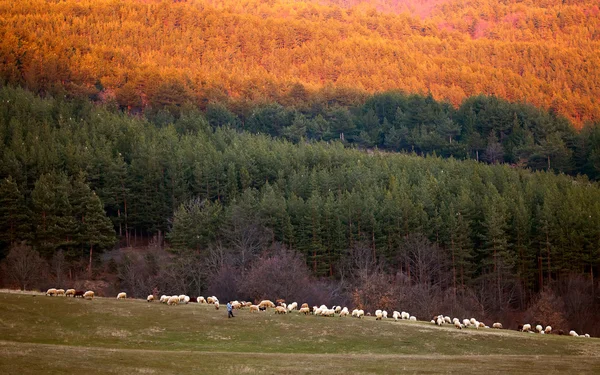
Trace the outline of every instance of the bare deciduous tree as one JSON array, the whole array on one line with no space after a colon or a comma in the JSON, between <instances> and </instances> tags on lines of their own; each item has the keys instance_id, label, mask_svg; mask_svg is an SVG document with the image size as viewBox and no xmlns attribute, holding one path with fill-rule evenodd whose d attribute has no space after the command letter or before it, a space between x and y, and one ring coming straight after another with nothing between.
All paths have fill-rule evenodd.
<instances>
[{"instance_id":1,"label":"bare deciduous tree","mask_svg":"<svg viewBox=\"0 0 600 375\"><path fill-rule=\"evenodd\" d=\"M3 267L5 272L9 277L14 282L23 290L29 288L40 278L44 263L38 252L25 244L21 243L11 248L10 252L4 261Z\"/></svg>"}]
</instances>

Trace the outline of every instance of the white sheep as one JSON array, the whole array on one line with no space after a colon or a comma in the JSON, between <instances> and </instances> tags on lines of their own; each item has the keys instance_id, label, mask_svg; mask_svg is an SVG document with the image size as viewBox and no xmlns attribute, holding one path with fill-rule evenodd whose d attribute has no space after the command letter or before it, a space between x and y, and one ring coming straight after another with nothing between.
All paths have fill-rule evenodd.
<instances>
[{"instance_id":1,"label":"white sheep","mask_svg":"<svg viewBox=\"0 0 600 375\"><path fill-rule=\"evenodd\" d=\"M167 303L169 298L169 296L163 295L162 294L159 300L159 302L163 303Z\"/></svg>"},{"instance_id":2,"label":"white sheep","mask_svg":"<svg viewBox=\"0 0 600 375\"><path fill-rule=\"evenodd\" d=\"M250 312L259 312L259 308L258 305L250 305Z\"/></svg>"},{"instance_id":3,"label":"white sheep","mask_svg":"<svg viewBox=\"0 0 600 375\"><path fill-rule=\"evenodd\" d=\"M392 317L395 321L399 321L398 320L400 317L400 313L397 311L393 311L392 316Z\"/></svg>"},{"instance_id":4,"label":"white sheep","mask_svg":"<svg viewBox=\"0 0 600 375\"><path fill-rule=\"evenodd\" d=\"M358 309L354 309L351 314L352 317L359 317L357 316L358 312Z\"/></svg>"},{"instance_id":5,"label":"white sheep","mask_svg":"<svg viewBox=\"0 0 600 375\"><path fill-rule=\"evenodd\" d=\"M322 305L319 307L322 311L327 310L328 310L328 307L326 305Z\"/></svg>"},{"instance_id":6,"label":"white sheep","mask_svg":"<svg viewBox=\"0 0 600 375\"><path fill-rule=\"evenodd\" d=\"M217 300L214 304L216 310L218 310L220 305L219 306L219 302Z\"/></svg>"},{"instance_id":7,"label":"white sheep","mask_svg":"<svg viewBox=\"0 0 600 375\"><path fill-rule=\"evenodd\" d=\"M590 338L591 336L590 335L586 333L584 336L586 338Z\"/></svg>"},{"instance_id":8,"label":"white sheep","mask_svg":"<svg viewBox=\"0 0 600 375\"><path fill-rule=\"evenodd\" d=\"M544 330L543 329L542 325L537 324L535 328L538 333L540 333Z\"/></svg>"},{"instance_id":9,"label":"white sheep","mask_svg":"<svg viewBox=\"0 0 600 375\"><path fill-rule=\"evenodd\" d=\"M550 334L552 331L552 327L550 326L546 326L545 330L544 330L546 334Z\"/></svg>"},{"instance_id":10,"label":"white sheep","mask_svg":"<svg viewBox=\"0 0 600 375\"><path fill-rule=\"evenodd\" d=\"M56 291L56 295L59 296L64 296L65 294L65 290L63 289L57 289Z\"/></svg>"},{"instance_id":11,"label":"white sheep","mask_svg":"<svg viewBox=\"0 0 600 375\"><path fill-rule=\"evenodd\" d=\"M202 296L198 296L197 299L197 303L202 304L206 303L206 301L204 297Z\"/></svg>"},{"instance_id":12,"label":"white sheep","mask_svg":"<svg viewBox=\"0 0 600 375\"><path fill-rule=\"evenodd\" d=\"M407 312L402 311L401 314L401 319L406 320L408 320L410 318L410 314Z\"/></svg>"},{"instance_id":13,"label":"white sheep","mask_svg":"<svg viewBox=\"0 0 600 375\"><path fill-rule=\"evenodd\" d=\"M179 296L170 296L167 301L167 305L178 305L180 301Z\"/></svg>"},{"instance_id":14,"label":"white sheep","mask_svg":"<svg viewBox=\"0 0 600 375\"><path fill-rule=\"evenodd\" d=\"M456 320L453 322L455 327L459 329L462 329L462 327L461 323L457 320Z\"/></svg>"},{"instance_id":15,"label":"white sheep","mask_svg":"<svg viewBox=\"0 0 600 375\"><path fill-rule=\"evenodd\" d=\"M178 296L179 300L180 303L184 303L185 299L186 296L184 295L180 295Z\"/></svg>"},{"instance_id":16,"label":"white sheep","mask_svg":"<svg viewBox=\"0 0 600 375\"><path fill-rule=\"evenodd\" d=\"M469 320L472 325L477 325L477 320L474 318L472 318Z\"/></svg>"},{"instance_id":17,"label":"white sheep","mask_svg":"<svg viewBox=\"0 0 600 375\"><path fill-rule=\"evenodd\" d=\"M572 330L569 332L569 335L575 337L579 337L579 336L576 331Z\"/></svg>"},{"instance_id":18,"label":"white sheep","mask_svg":"<svg viewBox=\"0 0 600 375\"><path fill-rule=\"evenodd\" d=\"M147 302L153 302L155 298L154 295L148 295L147 298Z\"/></svg>"},{"instance_id":19,"label":"white sheep","mask_svg":"<svg viewBox=\"0 0 600 375\"><path fill-rule=\"evenodd\" d=\"M417 320L415 316L410 316L409 319L411 321L415 321L416 323Z\"/></svg>"},{"instance_id":20,"label":"white sheep","mask_svg":"<svg viewBox=\"0 0 600 375\"><path fill-rule=\"evenodd\" d=\"M503 327L501 323L497 322L493 323L492 327L496 329L502 329Z\"/></svg>"},{"instance_id":21,"label":"white sheep","mask_svg":"<svg viewBox=\"0 0 600 375\"><path fill-rule=\"evenodd\" d=\"M478 322L478 327L476 328L490 328L488 327L482 322Z\"/></svg>"},{"instance_id":22,"label":"white sheep","mask_svg":"<svg viewBox=\"0 0 600 375\"><path fill-rule=\"evenodd\" d=\"M383 310L382 313L383 318L386 319L387 319L388 314L387 311Z\"/></svg>"},{"instance_id":23,"label":"white sheep","mask_svg":"<svg viewBox=\"0 0 600 375\"><path fill-rule=\"evenodd\" d=\"M342 306L336 306L334 310L336 311L334 312L339 314L340 313L342 308L340 307Z\"/></svg>"},{"instance_id":24,"label":"white sheep","mask_svg":"<svg viewBox=\"0 0 600 375\"><path fill-rule=\"evenodd\" d=\"M127 294L124 292L120 292L119 294L118 292L117 299L125 299L127 298Z\"/></svg>"},{"instance_id":25,"label":"white sheep","mask_svg":"<svg viewBox=\"0 0 600 375\"><path fill-rule=\"evenodd\" d=\"M55 296L57 293L57 289L55 288L51 288L47 290L46 295L49 296Z\"/></svg>"},{"instance_id":26,"label":"white sheep","mask_svg":"<svg viewBox=\"0 0 600 375\"><path fill-rule=\"evenodd\" d=\"M381 320L383 315L382 312L382 310L376 310L375 312L376 320Z\"/></svg>"},{"instance_id":27,"label":"white sheep","mask_svg":"<svg viewBox=\"0 0 600 375\"><path fill-rule=\"evenodd\" d=\"M471 326L471 323L469 319L463 319L463 325L468 328L469 327Z\"/></svg>"},{"instance_id":28,"label":"white sheep","mask_svg":"<svg viewBox=\"0 0 600 375\"><path fill-rule=\"evenodd\" d=\"M335 310L333 309L328 309L323 312L322 311L322 316L332 317L335 316Z\"/></svg>"},{"instance_id":29,"label":"white sheep","mask_svg":"<svg viewBox=\"0 0 600 375\"><path fill-rule=\"evenodd\" d=\"M74 289L67 289L65 293L65 296L69 296L73 297L75 294L76 290Z\"/></svg>"},{"instance_id":30,"label":"white sheep","mask_svg":"<svg viewBox=\"0 0 600 375\"><path fill-rule=\"evenodd\" d=\"M86 291L83 296L86 299L90 299L90 300L94 298L94 292L92 291Z\"/></svg>"},{"instance_id":31,"label":"white sheep","mask_svg":"<svg viewBox=\"0 0 600 375\"><path fill-rule=\"evenodd\" d=\"M213 304L215 303L215 299L211 296L209 298L208 296L206 300L208 304Z\"/></svg>"},{"instance_id":32,"label":"white sheep","mask_svg":"<svg viewBox=\"0 0 600 375\"><path fill-rule=\"evenodd\" d=\"M450 324L452 323L452 321L450 317L446 316L444 317L445 323Z\"/></svg>"},{"instance_id":33,"label":"white sheep","mask_svg":"<svg viewBox=\"0 0 600 375\"><path fill-rule=\"evenodd\" d=\"M364 310L360 309L359 311L358 309L357 316L360 319L364 318L365 312L364 314Z\"/></svg>"},{"instance_id":34,"label":"white sheep","mask_svg":"<svg viewBox=\"0 0 600 375\"><path fill-rule=\"evenodd\" d=\"M530 324L524 324L522 328L522 332L528 332L532 330L530 329L532 329Z\"/></svg>"},{"instance_id":35,"label":"white sheep","mask_svg":"<svg viewBox=\"0 0 600 375\"><path fill-rule=\"evenodd\" d=\"M290 312L296 309L298 304L296 302L292 302L291 304L287 306L288 311Z\"/></svg>"},{"instance_id":36,"label":"white sheep","mask_svg":"<svg viewBox=\"0 0 600 375\"><path fill-rule=\"evenodd\" d=\"M347 307L344 307L340 312L339 314L341 316L339 317L346 316L349 314L349 311Z\"/></svg>"},{"instance_id":37,"label":"white sheep","mask_svg":"<svg viewBox=\"0 0 600 375\"><path fill-rule=\"evenodd\" d=\"M184 297L184 301L182 301L186 304L188 304L190 301L190 297L186 295Z\"/></svg>"}]
</instances>

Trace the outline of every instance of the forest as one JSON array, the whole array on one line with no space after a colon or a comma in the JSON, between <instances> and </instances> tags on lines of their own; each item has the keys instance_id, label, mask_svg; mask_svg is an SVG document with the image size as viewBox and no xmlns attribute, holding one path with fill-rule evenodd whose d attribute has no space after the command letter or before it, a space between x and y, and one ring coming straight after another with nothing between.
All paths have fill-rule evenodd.
<instances>
[{"instance_id":1,"label":"forest","mask_svg":"<svg viewBox=\"0 0 600 375\"><path fill-rule=\"evenodd\" d=\"M40 94L86 96L97 101L115 99L122 106L134 111L150 106L181 105L189 101L203 108L211 102L253 103L276 102L282 104L291 95L303 103L332 91L347 101L377 92L396 90L427 95L458 107L466 98L482 94L529 104L566 117L577 129L600 118L600 86L600 9L596 0L546 0L542 1L448 0L304 0L189 0L185 1L141 0L122 1L106 0L51 1L43 0L12 1L0 0L0 80L5 84L18 85Z\"/></svg>"},{"instance_id":2,"label":"forest","mask_svg":"<svg viewBox=\"0 0 600 375\"><path fill-rule=\"evenodd\" d=\"M245 123L257 135L238 127L239 117L218 103L202 110L184 105L176 116L172 110L147 111L132 117L115 102L100 105L84 98L41 96L20 88L0 88L0 242L4 285L41 287L60 280L96 280L104 282L106 290L126 289L130 295L144 296L156 289L163 293L212 294L248 299L274 294L311 301L341 301L368 308L405 306L425 319L440 311L510 320L541 319L557 327L572 327L598 334L593 317L598 311L597 291L600 268L600 188L587 177L524 169L514 165L481 163L475 159L396 153L377 149L363 150L345 145L338 135L327 140L307 139L292 142L247 124L272 124L249 118ZM433 108L448 106L424 97L408 97L395 93L371 97L366 103L374 103L380 98L396 98L400 104L391 113L403 113L402 100L429 101ZM535 112L558 134L568 134L568 123L556 116ZM479 97L465 103L503 103L494 98ZM113 254L118 247L145 250Z\"/></svg>"}]
</instances>

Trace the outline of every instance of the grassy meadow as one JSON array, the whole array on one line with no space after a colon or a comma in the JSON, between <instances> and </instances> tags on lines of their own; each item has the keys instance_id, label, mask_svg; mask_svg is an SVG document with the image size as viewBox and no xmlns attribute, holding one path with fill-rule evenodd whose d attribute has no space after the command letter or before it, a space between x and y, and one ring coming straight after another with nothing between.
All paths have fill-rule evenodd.
<instances>
[{"instance_id":1,"label":"grassy meadow","mask_svg":"<svg viewBox=\"0 0 600 375\"><path fill-rule=\"evenodd\" d=\"M228 319L224 305L217 312L212 305L193 304L174 306L131 299L97 298L92 301L21 293L0 293L0 374L61 374L70 373L103 374L111 373L128 374L238 373L245 374L265 373L306 374L324 370L327 374L380 373L523 373L533 374L562 373L600 373L600 340L564 336L529 334L504 330L457 330L451 326L437 327L428 322L378 321L371 317L360 320L349 317L333 318L306 316L298 314L276 315L272 311L257 313L241 310L235 312L236 318Z\"/></svg>"}]
</instances>

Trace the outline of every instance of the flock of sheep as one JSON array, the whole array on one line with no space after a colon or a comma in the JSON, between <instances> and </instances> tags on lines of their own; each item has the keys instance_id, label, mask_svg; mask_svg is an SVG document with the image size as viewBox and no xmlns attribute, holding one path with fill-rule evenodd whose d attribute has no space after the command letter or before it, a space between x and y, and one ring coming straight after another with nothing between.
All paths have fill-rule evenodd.
<instances>
[{"instance_id":1,"label":"flock of sheep","mask_svg":"<svg viewBox=\"0 0 600 375\"><path fill-rule=\"evenodd\" d=\"M308 303L303 303L299 309L297 303L286 304L284 299L277 299L276 304L269 300L264 300L257 304L243 301L230 301L233 309L249 308L250 312L264 311L268 308L274 309L276 314L285 314L297 311L305 315L312 314L316 316L333 317L337 314L340 318L349 315L359 319L364 318L365 312L361 309L354 309L350 315L348 307L334 306L330 309L325 305L309 307ZM467 328L484 329L491 328L474 318L461 320L457 318L452 319L448 316L439 315L432 318L431 323L441 326L450 324L459 329ZM45 294L49 296L81 297L85 299L94 299L94 291L77 291L73 289L60 289L50 288ZM169 305L187 304L193 300L188 295L175 295L171 296L161 295L159 302ZM531 333L548 334L553 332L551 326L535 325L535 331L529 323L518 327L518 331ZM200 304L213 304L218 311L220 305L218 298L214 296L207 297L199 296L194 300ZM400 320L417 321L416 317L404 312L393 311L391 318L396 321ZM388 312L384 310L375 310L375 320L388 319ZM590 337L590 334L580 335L572 329L568 335L576 337ZM493 329L503 329L502 323L496 322L491 325ZM117 293L117 299L126 299L128 295L124 292ZM155 299L154 295L148 295L147 302L153 302ZM558 334L564 334L559 329ZM367 316L372 315L367 312Z\"/></svg>"}]
</instances>

